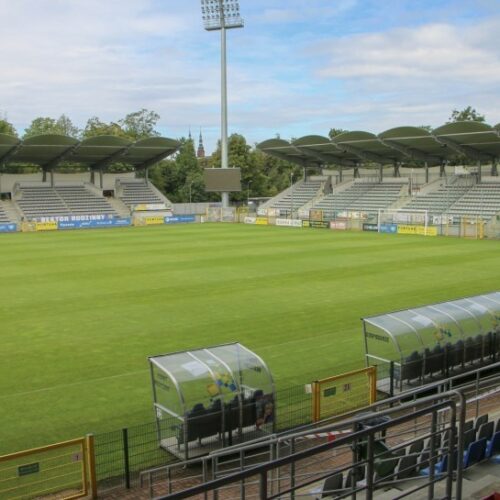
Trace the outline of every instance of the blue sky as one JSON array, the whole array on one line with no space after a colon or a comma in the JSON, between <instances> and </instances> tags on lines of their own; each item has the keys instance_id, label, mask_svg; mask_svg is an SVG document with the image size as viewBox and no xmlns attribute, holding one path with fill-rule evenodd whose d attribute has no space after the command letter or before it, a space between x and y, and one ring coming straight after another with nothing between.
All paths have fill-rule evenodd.
<instances>
[{"instance_id":1,"label":"blue sky","mask_svg":"<svg viewBox=\"0 0 500 500\"><path fill-rule=\"evenodd\" d=\"M312 133L326 135L331 127L379 132L397 125L440 125L448 119L452 109L473 105L492 124L500 122L500 0L375 1L371 0L239 0L246 28L228 32L229 131L243 133L251 144L279 134L286 139ZM2 27L0 34L0 112L21 131L35 116L58 116L64 112L81 128L89 117L97 116L106 121L115 121L128 113L145 107L160 113L159 131L164 135L174 137L186 136L190 125L194 134L202 127L208 152L213 149L220 132L219 33L203 31L199 0L0 0Z\"/></svg>"}]
</instances>

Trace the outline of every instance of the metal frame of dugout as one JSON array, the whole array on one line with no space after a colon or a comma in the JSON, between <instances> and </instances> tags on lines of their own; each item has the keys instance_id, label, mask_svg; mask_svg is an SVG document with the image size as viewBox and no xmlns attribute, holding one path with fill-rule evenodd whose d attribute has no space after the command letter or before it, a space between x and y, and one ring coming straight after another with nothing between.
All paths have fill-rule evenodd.
<instances>
[{"instance_id":1,"label":"metal frame of dugout","mask_svg":"<svg viewBox=\"0 0 500 500\"><path fill-rule=\"evenodd\" d=\"M377 365L377 388L392 395L398 391L433 380L446 377L492 363L500 359L500 291L487 294L369 317L362 318L365 344L365 360L367 366Z\"/></svg>"},{"instance_id":2,"label":"metal frame of dugout","mask_svg":"<svg viewBox=\"0 0 500 500\"><path fill-rule=\"evenodd\" d=\"M183 460L194 458L220 448L243 442L275 431L275 406L276 402L274 381L268 367L260 357L239 343L231 343L200 349L177 352L149 357L159 445Z\"/></svg>"}]
</instances>

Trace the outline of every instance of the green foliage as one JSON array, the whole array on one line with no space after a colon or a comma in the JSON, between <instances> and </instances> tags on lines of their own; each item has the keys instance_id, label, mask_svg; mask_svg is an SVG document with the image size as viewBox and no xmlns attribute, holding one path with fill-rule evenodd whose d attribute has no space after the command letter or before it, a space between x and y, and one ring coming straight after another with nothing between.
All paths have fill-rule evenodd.
<instances>
[{"instance_id":1,"label":"green foliage","mask_svg":"<svg viewBox=\"0 0 500 500\"><path fill-rule=\"evenodd\" d=\"M448 123L462 121L470 121L485 122L485 116L478 113L475 109L469 106L461 110L454 109L449 119Z\"/></svg>"},{"instance_id":2,"label":"green foliage","mask_svg":"<svg viewBox=\"0 0 500 500\"><path fill-rule=\"evenodd\" d=\"M18 136L17 132L13 125L4 118L0 118L0 134L5 134L9 135Z\"/></svg>"},{"instance_id":3,"label":"green foliage","mask_svg":"<svg viewBox=\"0 0 500 500\"><path fill-rule=\"evenodd\" d=\"M129 138L126 133L119 124L113 122L107 123L103 122L96 116L89 119L82 133L82 138L86 139L87 138L103 135L117 136L118 137Z\"/></svg>"},{"instance_id":4,"label":"green foliage","mask_svg":"<svg viewBox=\"0 0 500 500\"><path fill-rule=\"evenodd\" d=\"M39 117L34 119L31 123L29 127L25 130L23 138L28 138L34 136L51 134L64 135L76 138L78 138L80 134L79 130L71 121L67 116L63 114L57 119L46 117Z\"/></svg>"},{"instance_id":5,"label":"green foliage","mask_svg":"<svg viewBox=\"0 0 500 500\"><path fill-rule=\"evenodd\" d=\"M347 130L340 128L331 128L328 135L329 135L330 138L332 138L345 132L349 132Z\"/></svg>"},{"instance_id":6,"label":"green foliage","mask_svg":"<svg viewBox=\"0 0 500 500\"><path fill-rule=\"evenodd\" d=\"M127 136L134 140L138 140L150 137L154 137L160 135L155 129L157 123L160 118L160 115L153 111L142 109L139 111L128 114L124 119L119 120L119 124Z\"/></svg>"}]
</instances>

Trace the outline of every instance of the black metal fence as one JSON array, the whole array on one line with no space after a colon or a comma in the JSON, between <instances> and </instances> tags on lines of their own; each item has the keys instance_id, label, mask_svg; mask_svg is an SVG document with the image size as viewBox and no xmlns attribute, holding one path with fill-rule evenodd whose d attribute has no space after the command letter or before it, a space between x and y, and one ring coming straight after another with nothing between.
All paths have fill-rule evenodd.
<instances>
[{"instance_id":1,"label":"black metal fence","mask_svg":"<svg viewBox=\"0 0 500 500\"><path fill-rule=\"evenodd\" d=\"M139 485L139 471L152 467L160 466L179 461L178 454L174 448L179 446L179 428L181 423L178 418L165 416L159 420L110 432L95 434L95 453L96 473L100 492L115 488L131 488ZM298 384L296 380L283 380L281 389L277 390L275 396L275 431L279 432L312 423L312 394L306 389L304 384ZM202 438L202 443L206 452L211 451L220 441L218 435ZM330 368L302 376L307 380L317 380L334 374ZM337 365L334 371L338 374L359 368L359 364L350 363L342 366ZM245 433L245 441L256 438L257 433Z\"/></svg>"}]
</instances>

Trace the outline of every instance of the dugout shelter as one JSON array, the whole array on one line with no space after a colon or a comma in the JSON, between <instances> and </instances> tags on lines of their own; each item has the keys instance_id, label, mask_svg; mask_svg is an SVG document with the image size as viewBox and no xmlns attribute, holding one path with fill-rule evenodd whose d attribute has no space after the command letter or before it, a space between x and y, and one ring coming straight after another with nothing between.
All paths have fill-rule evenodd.
<instances>
[{"instance_id":1,"label":"dugout shelter","mask_svg":"<svg viewBox=\"0 0 500 500\"><path fill-rule=\"evenodd\" d=\"M403 389L405 385L421 384L432 379L449 376L463 371L494 362L500 357L500 291L492 293L398 311L371 317L362 318L365 346L366 366L377 366L378 387L392 394L395 389Z\"/></svg>"},{"instance_id":2,"label":"dugout shelter","mask_svg":"<svg viewBox=\"0 0 500 500\"><path fill-rule=\"evenodd\" d=\"M215 449L236 444L255 437L255 432L273 432L275 424L275 388L272 375L266 364L260 357L240 343L231 343L200 349L190 350L149 357L154 403L160 446L186 460L209 452ZM173 423L168 426L161 425L165 419Z\"/></svg>"}]
</instances>

